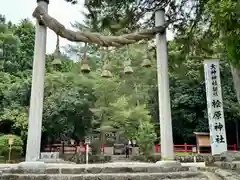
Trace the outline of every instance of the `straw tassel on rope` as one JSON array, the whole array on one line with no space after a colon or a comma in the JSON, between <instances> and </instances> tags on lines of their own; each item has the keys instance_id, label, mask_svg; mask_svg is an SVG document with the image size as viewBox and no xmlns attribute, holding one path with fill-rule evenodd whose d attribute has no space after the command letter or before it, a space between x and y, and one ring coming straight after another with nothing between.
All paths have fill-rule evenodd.
<instances>
[{"instance_id":1,"label":"straw tassel on rope","mask_svg":"<svg viewBox=\"0 0 240 180\"><path fill-rule=\"evenodd\" d=\"M127 75L133 74L133 72L134 72L132 67L131 66L131 57L129 55L129 51L128 53L129 49L129 47L128 45L126 50L128 59L129 60L125 60L123 63L124 67L124 74Z\"/></svg>"},{"instance_id":2,"label":"straw tassel on rope","mask_svg":"<svg viewBox=\"0 0 240 180\"><path fill-rule=\"evenodd\" d=\"M108 78L114 77L113 76L110 70L110 63L109 56L109 52L108 47L105 51L104 53L103 51L103 58L104 64L103 69L101 75L101 77Z\"/></svg>"},{"instance_id":3,"label":"straw tassel on rope","mask_svg":"<svg viewBox=\"0 0 240 180\"><path fill-rule=\"evenodd\" d=\"M148 44L148 42L146 42L146 47L145 45L146 49L146 53L145 53L143 61L141 65L142 67L149 68L153 65L152 64L149 58L150 58Z\"/></svg>"},{"instance_id":4,"label":"straw tassel on rope","mask_svg":"<svg viewBox=\"0 0 240 180\"><path fill-rule=\"evenodd\" d=\"M56 47L53 57L54 55L54 58L52 62L53 65L61 65L62 63L60 58L61 54L60 49L60 45L58 44L60 44L59 40L59 36L57 34L57 38Z\"/></svg>"},{"instance_id":5,"label":"straw tassel on rope","mask_svg":"<svg viewBox=\"0 0 240 180\"><path fill-rule=\"evenodd\" d=\"M81 64L81 72L84 73L90 73L91 69L90 71L90 68L88 64L87 55L87 43L85 43L84 50L83 59L82 57Z\"/></svg>"}]
</instances>

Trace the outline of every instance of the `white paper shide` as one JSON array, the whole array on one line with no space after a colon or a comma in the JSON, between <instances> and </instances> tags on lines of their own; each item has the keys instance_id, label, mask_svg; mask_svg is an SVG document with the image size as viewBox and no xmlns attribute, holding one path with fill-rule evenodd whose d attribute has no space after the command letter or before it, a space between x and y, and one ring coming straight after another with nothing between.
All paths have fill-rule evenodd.
<instances>
[{"instance_id":1,"label":"white paper shide","mask_svg":"<svg viewBox=\"0 0 240 180\"><path fill-rule=\"evenodd\" d=\"M227 151L227 143L225 125L223 109L222 93L221 88L220 75L219 64L219 60L217 59L212 59L208 60L204 60L205 81L206 89L207 102L208 114L209 125L211 144L212 155L218 154L220 154Z\"/></svg>"}]
</instances>

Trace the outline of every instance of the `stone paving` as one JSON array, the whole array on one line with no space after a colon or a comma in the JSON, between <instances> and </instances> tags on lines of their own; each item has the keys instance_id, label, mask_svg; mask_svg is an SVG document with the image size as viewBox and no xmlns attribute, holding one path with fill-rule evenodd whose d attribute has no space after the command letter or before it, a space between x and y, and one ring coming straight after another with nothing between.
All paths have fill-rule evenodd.
<instances>
[{"instance_id":1,"label":"stone paving","mask_svg":"<svg viewBox=\"0 0 240 180\"><path fill-rule=\"evenodd\" d=\"M225 180L240 180L240 174L238 172L227 169L223 169L216 167L197 167L199 168L196 168L205 174L212 174L214 175L220 179Z\"/></svg>"},{"instance_id":2,"label":"stone paving","mask_svg":"<svg viewBox=\"0 0 240 180\"><path fill-rule=\"evenodd\" d=\"M112 173L102 174L104 173L98 174L60 174L62 175L56 174L3 174L2 176L4 180L7 179L15 180L30 178L36 180L48 179L51 180L75 180L79 179L96 180L96 179L101 180L136 180L143 179L148 180L159 179L179 179L186 178L184 179L194 178L198 180L199 178L207 180L208 178L203 175L196 172L171 172L167 173L123 173L115 174L117 173L110 174Z\"/></svg>"},{"instance_id":3,"label":"stone paving","mask_svg":"<svg viewBox=\"0 0 240 180\"><path fill-rule=\"evenodd\" d=\"M211 172L203 172L203 174L204 174L209 178L207 179L214 180L221 180L221 178L213 173Z\"/></svg>"},{"instance_id":4,"label":"stone paving","mask_svg":"<svg viewBox=\"0 0 240 180\"><path fill-rule=\"evenodd\" d=\"M125 167L132 166L130 167L137 166L145 166L154 167L159 166L154 163L150 163L134 162L115 162L113 163L95 164L68 164L54 163L50 163L46 165L49 167L74 167L72 168L77 167L110 167L108 166L115 167ZM205 163L201 163L203 162L199 163L181 163L182 166L188 166L201 167L205 167ZM18 166L18 164L0 164L0 169L13 167L13 168Z\"/></svg>"},{"instance_id":5,"label":"stone paving","mask_svg":"<svg viewBox=\"0 0 240 180\"><path fill-rule=\"evenodd\" d=\"M202 173L197 171L193 171L189 170L189 167L180 166L178 167L159 167L159 165L152 163L128 162L114 162L116 163L94 164L49 164L44 168L33 168L25 169L19 168L17 164L11 165L5 165L5 169L2 164L3 170L0 180L65 180L137 180L141 179L148 180L165 180L169 179L202 180L208 180L208 177Z\"/></svg>"},{"instance_id":6,"label":"stone paving","mask_svg":"<svg viewBox=\"0 0 240 180\"><path fill-rule=\"evenodd\" d=\"M168 180L172 179L187 180L239 180L240 176L235 172L233 172L215 167L205 167L205 163L182 163L182 166L176 167L159 167L158 164L152 163L130 162L113 162L115 163L95 164L46 164L45 168L33 168L27 169L19 168L18 164L0 164L0 169L2 170L2 174L0 176L0 180L144 180Z\"/></svg>"}]
</instances>

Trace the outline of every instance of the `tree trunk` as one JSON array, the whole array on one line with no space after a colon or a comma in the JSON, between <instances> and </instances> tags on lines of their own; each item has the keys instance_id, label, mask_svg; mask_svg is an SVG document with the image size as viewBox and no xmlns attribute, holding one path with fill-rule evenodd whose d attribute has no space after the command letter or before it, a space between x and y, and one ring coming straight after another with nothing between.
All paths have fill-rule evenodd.
<instances>
[{"instance_id":1,"label":"tree trunk","mask_svg":"<svg viewBox=\"0 0 240 180\"><path fill-rule=\"evenodd\" d=\"M240 105L240 68L238 67L234 67L233 63L232 65L231 63L231 69L234 85L234 86L236 93L238 102Z\"/></svg>"},{"instance_id":2,"label":"tree trunk","mask_svg":"<svg viewBox=\"0 0 240 180\"><path fill-rule=\"evenodd\" d=\"M234 86L236 93L238 102L240 105L240 68L236 66L235 68L233 64L231 64L231 69L234 85ZM236 119L236 134L237 148L239 148L238 145L239 145L238 128L238 122Z\"/></svg>"}]
</instances>

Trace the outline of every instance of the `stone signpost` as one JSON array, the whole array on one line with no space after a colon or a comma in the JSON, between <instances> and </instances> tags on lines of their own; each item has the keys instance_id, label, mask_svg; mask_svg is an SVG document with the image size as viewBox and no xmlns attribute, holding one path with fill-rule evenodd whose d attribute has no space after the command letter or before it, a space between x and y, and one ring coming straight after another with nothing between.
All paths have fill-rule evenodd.
<instances>
[{"instance_id":1,"label":"stone signpost","mask_svg":"<svg viewBox=\"0 0 240 180\"><path fill-rule=\"evenodd\" d=\"M223 153L227 151L227 144L226 133L224 117L223 108L223 104L221 87L220 76L219 59L210 59L204 61L205 80L206 90L207 101L208 115L209 122L210 138L212 155L218 155Z\"/></svg>"}]
</instances>

